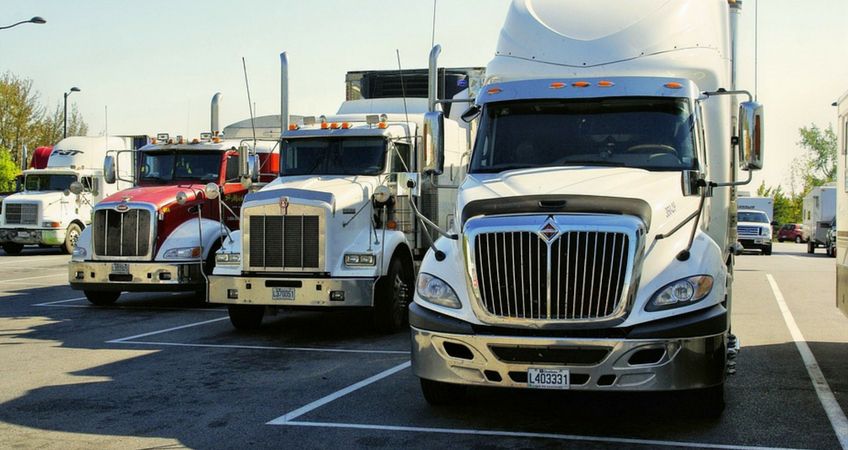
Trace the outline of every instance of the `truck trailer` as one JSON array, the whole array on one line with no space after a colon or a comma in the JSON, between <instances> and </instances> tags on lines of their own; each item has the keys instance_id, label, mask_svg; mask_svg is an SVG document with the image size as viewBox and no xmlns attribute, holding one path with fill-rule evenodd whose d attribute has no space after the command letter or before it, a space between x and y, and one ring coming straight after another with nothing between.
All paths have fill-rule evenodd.
<instances>
[{"instance_id":1,"label":"truck trailer","mask_svg":"<svg viewBox=\"0 0 848 450\"><path fill-rule=\"evenodd\" d=\"M848 90L833 104L837 107L837 120L836 124L837 138L837 151L836 210L835 254L836 258L836 306L848 317L848 257L848 207L848 177L846 177L846 169L848 169L848 159L846 159L846 151L848 151Z\"/></svg>"},{"instance_id":2,"label":"truck trailer","mask_svg":"<svg viewBox=\"0 0 848 450\"><path fill-rule=\"evenodd\" d=\"M468 386L605 391L695 391L700 409L711 415L721 413L728 357L735 356L737 342L730 333L735 236L735 186L750 183L752 171L761 169L763 152L763 108L735 86L736 30L742 2L722 0L639 1L515 0L509 8L494 57L486 69L487 82L463 118L478 117L478 128L466 178L457 191L455 220L422 261L410 314L413 369L428 403L458 403Z\"/></svg>"},{"instance_id":3,"label":"truck trailer","mask_svg":"<svg viewBox=\"0 0 848 450\"><path fill-rule=\"evenodd\" d=\"M804 226L808 233L807 246L807 253L813 254L818 247L827 247L828 243L828 232L830 231L832 222L836 214L837 191L835 183L831 183L821 186L815 187L804 197L802 210Z\"/></svg>"}]
</instances>

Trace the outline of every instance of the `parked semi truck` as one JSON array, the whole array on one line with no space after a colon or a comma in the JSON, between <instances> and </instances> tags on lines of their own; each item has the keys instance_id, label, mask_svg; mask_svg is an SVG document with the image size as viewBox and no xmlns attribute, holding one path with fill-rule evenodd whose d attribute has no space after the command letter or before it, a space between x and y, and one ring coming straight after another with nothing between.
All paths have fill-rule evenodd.
<instances>
[{"instance_id":1,"label":"parked semi truck","mask_svg":"<svg viewBox=\"0 0 848 450\"><path fill-rule=\"evenodd\" d=\"M494 58L486 69L487 82L465 118L479 114L479 124L466 178L458 190L454 224L422 261L410 314L413 371L420 379L424 396L432 405L459 401L468 385L499 387L609 391L656 391L693 390L701 399L696 406L713 415L721 412L729 348L733 357L737 348L729 332L735 242L734 186L750 182L751 171L761 169L763 152L763 110L746 91L735 91L736 39L741 2L721 0L639 1L515 0L509 9ZM747 177L737 182L737 166Z\"/></svg>"},{"instance_id":2,"label":"parked semi truck","mask_svg":"<svg viewBox=\"0 0 848 450\"><path fill-rule=\"evenodd\" d=\"M848 160L845 155L848 150L848 90L833 104L837 107L837 153L836 206L835 222L836 228L835 236L836 276L836 306L848 317L848 177L846 177L846 169L848 169Z\"/></svg>"},{"instance_id":3,"label":"parked semi truck","mask_svg":"<svg viewBox=\"0 0 848 450\"><path fill-rule=\"evenodd\" d=\"M250 156L257 179L262 167L274 174L279 160L276 141L228 140L220 137L218 122L219 93L212 100L212 132L200 139L171 138L168 134L159 134L156 141L142 148L131 159L119 151L106 157L106 181L109 185L125 182L132 183L133 187L109 196L95 206L92 225L82 233L69 266L69 282L73 289L82 290L89 301L99 306L114 303L123 291L194 291L205 300L206 279L215 263L214 255L222 239L238 228L238 211L247 190L241 183L239 149L243 148ZM117 173L125 170L127 164L134 164L135 177L131 179L120 178Z\"/></svg>"},{"instance_id":4,"label":"parked semi truck","mask_svg":"<svg viewBox=\"0 0 848 450\"><path fill-rule=\"evenodd\" d=\"M835 183L830 183L822 186L815 187L804 197L802 212L804 225L809 234L807 242L807 253L813 254L816 248L821 247L827 247L828 243L828 233L831 227L832 222L836 214L837 191Z\"/></svg>"},{"instance_id":5,"label":"parked semi truck","mask_svg":"<svg viewBox=\"0 0 848 450\"><path fill-rule=\"evenodd\" d=\"M476 72L470 68L465 75L437 71L434 62L427 74L413 71L373 72L348 74L348 96L335 115L307 118L284 127L279 178L246 198L241 213L242 229L226 239L217 256L217 264L210 280L210 303L227 304L232 325L241 330L259 327L267 310L371 308L376 329L387 332L397 331L406 323L417 264L432 241L413 213L418 209L426 220L447 228L454 220L456 186L464 176L463 164L470 148L467 124L446 119L442 124L444 173L428 178L421 170L427 162L421 146L427 135L423 119L426 112L435 107L435 99L419 98L413 86L430 85L430 92L466 94ZM288 90L287 60L284 52L281 56L282 109L287 112ZM386 85L392 85L396 95L407 94L406 98L386 96Z\"/></svg>"},{"instance_id":6,"label":"parked semi truck","mask_svg":"<svg viewBox=\"0 0 848 450\"><path fill-rule=\"evenodd\" d=\"M36 244L41 246L58 247L67 253L71 253L80 236L91 222L91 213L93 205L130 184L110 185L104 182L103 165L104 157L109 149L121 149L130 150L143 143L148 137L84 137L79 136L64 138L51 149L44 167L24 170L21 177L21 192L7 196L3 201L0 229L0 242L6 254L19 255L24 246ZM39 167L43 166L47 147L39 147L32 160Z\"/></svg>"}]
</instances>

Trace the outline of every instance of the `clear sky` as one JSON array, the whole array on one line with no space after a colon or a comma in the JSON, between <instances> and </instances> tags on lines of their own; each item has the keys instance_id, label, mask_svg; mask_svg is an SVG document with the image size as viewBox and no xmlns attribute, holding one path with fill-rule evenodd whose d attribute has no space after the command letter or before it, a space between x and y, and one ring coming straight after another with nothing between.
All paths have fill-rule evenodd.
<instances>
[{"instance_id":1,"label":"clear sky","mask_svg":"<svg viewBox=\"0 0 848 450\"><path fill-rule=\"evenodd\" d=\"M290 64L291 114L333 114L344 97L344 77L346 70L397 69L395 49L399 49L404 68L425 68L430 47L433 1L425 0L222 1L176 0L111 1L101 0L5 0L0 15L0 26L39 15L48 21L43 25L26 24L0 32L0 69L31 79L44 100L53 106L72 85L82 89L68 99L78 106L94 135L106 128L105 109L107 105L109 134L154 134L158 132L196 136L209 129L209 102L215 91L223 92L222 125L249 117L240 57L246 57L252 93L258 115L279 113L279 52L287 51ZM788 183L789 165L799 150L797 128L814 123L824 126L835 121L836 110L829 105L848 89L848 0L744 0L740 80L739 87L754 91L754 12L759 3L759 99L766 107L766 168L754 178L771 184ZM435 39L443 47L440 66L485 66L492 56L510 0L438 0Z\"/></svg>"}]
</instances>

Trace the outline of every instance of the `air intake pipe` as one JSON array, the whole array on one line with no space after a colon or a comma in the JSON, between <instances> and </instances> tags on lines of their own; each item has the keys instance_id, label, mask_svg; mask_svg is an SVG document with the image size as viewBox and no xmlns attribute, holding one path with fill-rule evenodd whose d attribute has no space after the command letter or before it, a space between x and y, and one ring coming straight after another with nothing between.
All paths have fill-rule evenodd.
<instances>
[{"instance_id":1,"label":"air intake pipe","mask_svg":"<svg viewBox=\"0 0 848 450\"><path fill-rule=\"evenodd\" d=\"M286 52L282 52L280 54L281 76L280 83L280 96L281 94L280 103L280 113L281 135L288 129L289 119L288 90L288 64Z\"/></svg>"},{"instance_id":2,"label":"air intake pipe","mask_svg":"<svg viewBox=\"0 0 848 450\"><path fill-rule=\"evenodd\" d=\"M435 111L435 107L438 99L438 60L441 50L441 45L435 45L431 50L429 57L428 84L428 111L432 112Z\"/></svg>"},{"instance_id":3,"label":"air intake pipe","mask_svg":"<svg viewBox=\"0 0 848 450\"><path fill-rule=\"evenodd\" d=\"M221 92L217 92L213 97L211 103L210 112L211 110L211 116L210 131L214 137L220 135L219 118L219 108L222 96Z\"/></svg>"}]
</instances>

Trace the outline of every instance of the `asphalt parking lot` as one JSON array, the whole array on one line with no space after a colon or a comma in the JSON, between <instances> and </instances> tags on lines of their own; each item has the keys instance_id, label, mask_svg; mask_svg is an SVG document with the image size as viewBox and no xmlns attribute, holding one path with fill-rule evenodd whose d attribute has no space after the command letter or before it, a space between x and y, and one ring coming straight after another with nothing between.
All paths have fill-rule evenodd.
<instances>
[{"instance_id":1,"label":"asphalt parking lot","mask_svg":"<svg viewBox=\"0 0 848 450\"><path fill-rule=\"evenodd\" d=\"M608 395L565 392L474 390L464 405L438 408L428 407L408 366L409 340L406 332L384 337L371 331L366 317L348 314L287 313L266 319L261 331L237 334L228 322L226 311L197 302L187 295L125 294L114 307L94 307L67 286L66 257L52 250L27 249L20 257L0 256L0 447L125 448L172 447L225 448L242 446L297 448L367 447L467 448L563 447L582 448L738 448L743 447L838 448L848 432L842 411L848 409L848 320L834 307L834 260L822 254L806 255L804 244L776 244L773 256L745 255L738 259L732 327L742 343L736 374L727 381L727 410L719 420L703 419L692 413L698 406L676 395Z\"/></svg>"}]
</instances>

